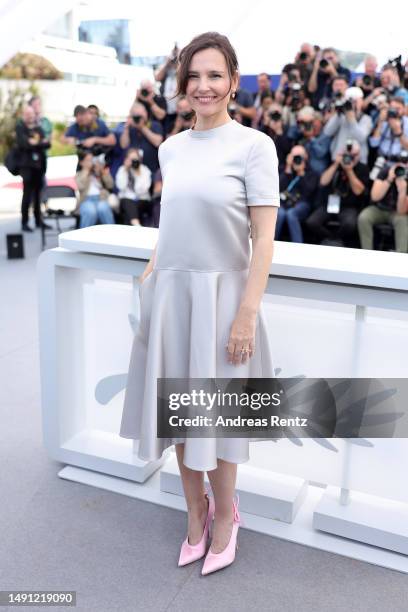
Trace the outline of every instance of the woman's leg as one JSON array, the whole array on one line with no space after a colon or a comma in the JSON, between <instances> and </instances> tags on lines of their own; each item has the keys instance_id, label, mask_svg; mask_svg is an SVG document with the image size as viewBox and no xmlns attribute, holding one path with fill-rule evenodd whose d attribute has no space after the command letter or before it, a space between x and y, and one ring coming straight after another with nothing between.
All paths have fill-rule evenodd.
<instances>
[{"instance_id":1,"label":"woman's leg","mask_svg":"<svg viewBox=\"0 0 408 612\"><path fill-rule=\"evenodd\" d=\"M28 168L21 169L21 174L23 181L23 193L21 207L22 222L22 226L28 225L29 215L29 206L31 201L33 189L32 175L32 171Z\"/></svg>"},{"instance_id":2,"label":"woman's leg","mask_svg":"<svg viewBox=\"0 0 408 612\"><path fill-rule=\"evenodd\" d=\"M303 233L301 223L309 214L310 210L310 206L308 202L303 200L297 202L294 206L287 211L287 222L290 236L292 242L297 243L303 243Z\"/></svg>"},{"instance_id":3,"label":"woman's leg","mask_svg":"<svg viewBox=\"0 0 408 612\"><path fill-rule=\"evenodd\" d=\"M106 200L98 200L96 207L99 220L101 224L114 224L115 222L114 216L111 208L109 204Z\"/></svg>"},{"instance_id":4,"label":"woman's leg","mask_svg":"<svg viewBox=\"0 0 408 612\"><path fill-rule=\"evenodd\" d=\"M140 224L138 216L138 208L136 202L130 199L126 198L120 198L120 209L122 213L125 224L132 225L136 225Z\"/></svg>"},{"instance_id":5,"label":"woman's leg","mask_svg":"<svg viewBox=\"0 0 408 612\"><path fill-rule=\"evenodd\" d=\"M220 553L225 549L229 542L231 537L233 524L233 497L235 492L237 469L237 464L218 459L218 466L215 470L207 471L214 496L215 505L214 526L211 545L211 551L215 553Z\"/></svg>"},{"instance_id":6,"label":"woman's leg","mask_svg":"<svg viewBox=\"0 0 408 612\"><path fill-rule=\"evenodd\" d=\"M42 220L41 207L41 193L43 185L44 177L45 176L42 170L36 169L33 175L34 184L33 191L33 202L35 222L38 228L41 224Z\"/></svg>"},{"instance_id":7,"label":"woman's leg","mask_svg":"<svg viewBox=\"0 0 408 612\"><path fill-rule=\"evenodd\" d=\"M191 469L184 465L183 461L184 455L184 443L175 444L176 453L185 496L188 510L188 540L191 545L196 545L201 540L203 533L208 510L208 504L204 496L205 492L204 481L204 472Z\"/></svg>"},{"instance_id":8,"label":"woman's leg","mask_svg":"<svg viewBox=\"0 0 408 612\"><path fill-rule=\"evenodd\" d=\"M91 198L83 200L80 206L80 228L83 228L95 225L97 221L97 217L96 202Z\"/></svg>"}]
</instances>

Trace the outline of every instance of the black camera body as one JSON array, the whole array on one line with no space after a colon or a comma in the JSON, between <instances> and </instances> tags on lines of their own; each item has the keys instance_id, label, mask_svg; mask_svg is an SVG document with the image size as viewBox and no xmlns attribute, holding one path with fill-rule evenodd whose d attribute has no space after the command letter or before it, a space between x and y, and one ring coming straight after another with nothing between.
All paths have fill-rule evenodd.
<instances>
[{"instance_id":1,"label":"black camera body","mask_svg":"<svg viewBox=\"0 0 408 612\"><path fill-rule=\"evenodd\" d=\"M334 107L337 113L342 114L348 111L353 110L353 105L352 101L348 99L344 99L341 95L336 97L334 104Z\"/></svg>"},{"instance_id":2,"label":"black camera body","mask_svg":"<svg viewBox=\"0 0 408 612\"><path fill-rule=\"evenodd\" d=\"M407 179L408 181L408 169L406 166L398 165L395 168L395 176L396 178L400 178L402 177Z\"/></svg>"},{"instance_id":3,"label":"black camera body","mask_svg":"<svg viewBox=\"0 0 408 612\"><path fill-rule=\"evenodd\" d=\"M397 109L393 108L389 108L387 111L387 119L394 118L399 118L399 115Z\"/></svg>"},{"instance_id":4,"label":"black camera body","mask_svg":"<svg viewBox=\"0 0 408 612\"><path fill-rule=\"evenodd\" d=\"M285 209L295 205L298 202L300 198L300 194L297 192L292 192L285 190L286 191L280 193L280 199Z\"/></svg>"},{"instance_id":5,"label":"black camera body","mask_svg":"<svg viewBox=\"0 0 408 612\"><path fill-rule=\"evenodd\" d=\"M269 112L269 117L274 121L278 121L282 119L282 116L280 112L275 110L276 111L273 111Z\"/></svg>"}]
</instances>

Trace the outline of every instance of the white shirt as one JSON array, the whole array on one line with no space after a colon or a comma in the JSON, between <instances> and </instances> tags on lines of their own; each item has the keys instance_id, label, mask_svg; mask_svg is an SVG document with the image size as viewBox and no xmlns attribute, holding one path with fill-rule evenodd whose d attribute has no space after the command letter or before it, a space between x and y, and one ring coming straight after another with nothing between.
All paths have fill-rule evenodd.
<instances>
[{"instance_id":1,"label":"white shirt","mask_svg":"<svg viewBox=\"0 0 408 612\"><path fill-rule=\"evenodd\" d=\"M150 200L151 198L149 191L152 181L150 169L145 164L140 164L139 168L140 172L138 175L134 169L130 169L134 178L134 187L132 191L129 186L129 172L123 164L118 170L115 181L119 192L119 198L125 198L135 200Z\"/></svg>"}]
</instances>

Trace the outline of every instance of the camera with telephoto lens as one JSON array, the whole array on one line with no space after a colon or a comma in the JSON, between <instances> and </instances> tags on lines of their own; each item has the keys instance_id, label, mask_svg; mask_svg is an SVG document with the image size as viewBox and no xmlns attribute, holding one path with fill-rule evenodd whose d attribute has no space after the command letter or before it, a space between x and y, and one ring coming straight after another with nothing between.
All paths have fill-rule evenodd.
<instances>
[{"instance_id":1,"label":"camera with telephoto lens","mask_svg":"<svg viewBox=\"0 0 408 612\"><path fill-rule=\"evenodd\" d=\"M299 60L304 61L308 59L308 54L305 52L301 52L299 55Z\"/></svg>"},{"instance_id":2,"label":"camera with telephoto lens","mask_svg":"<svg viewBox=\"0 0 408 612\"><path fill-rule=\"evenodd\" d=\"M148 96L150 92L149 91L148 89L144 88L142 88L140 92L142 96L146 97L147 96Z\"/></svg>"},{"instance_id":3,"label":"camera with telephoto lens","mask_svg":"<svg viewBox=\"0 0 408 612\"><path fill-rule=\"evenodd\" d=\"M348 165L352 163L354 158L353 153L352 155L353 142L349 140L346 143L346 151L343 153L342 158L344 164Z\"/></svg>"},{"instance_id":4,"label":"camera with telephoto lens","mask_svg":"<svg viewBox=\"0 0 408 612\"><path fill-rule=\"evenodd\" d=\"M300 130L308 132L312 130L313 128L313 122L311 121L300 121L298 122L299 128Z\"/></svg>"},{"instance_id":5,"label":"camera with telephoto lens","mask_svg":"<svg viewBox=\"0 0 408 612\"><path fill-rule=\"evenodd\" d=\"M364 74L362 78L362 83L367 87L369 87L373 85L373 80L371 76L366 74Z\"/></svg>"},{"instance_id":6,"label":"camera with telephoto lens","mask_svg":"<svg viewBox=\"0 0 408 612\"><path fill-rule=\"evenodd\" d=\"M132 159L131 162L131 167L134 169L138 169L140 165L140 160L138 159Z\"/></svg>"},{"instance_id":7,"label":"camera with telephoto lens","mask_svg":"<svg viewBox=\"0 0 408 612\"><path fill-rule=\"evenodd\" d=\"M284 207L284 208L288 208L296 204L300 198L300 194L297 192L292 192L285 190L285 191L280 193L280 199Z\"/></svg>"},{"instance_id":8,"label":"camera with telephoto lens","mask_svg":"<svg viewBox=\"0 0 408 612\"><path fill-rule=\"evenodd\" d=\"M276 121L278 121L282 119L282 116L280 112L276 110L275 111L271 111L268 113L271 120Z\"/></svg>"},{"instance_id":9,"label":"camera with telephoto lens","mask_svg":"<svg viewBox=\"0 0 408 612\"><path fill-rule=\"evenodd\" d=\"M395 175L397 178L404 177L408 180L408 167L405 165L397 165L395 168ZM397 157L396 161L401 163L403 164L407 164L408 162L408 151L404 150L402 150L400 154L393 157Z\"/></svg>"},{"instance_id":10,"label":"camera with telephoto lens","mask_svg":"<svg viewBox=\"0 0 408 612\"><path fill-rule=\"evenodd\" d=\"M407 179L408 181L408 170L405 166L399 165L398 164L395 168L395 176L396 178L400 178L402 177Z\"/></svg>"},{"instance_id":11,"label":"camera with telephoto lens","mask_svg":"<svg viewBox=\"0 0 408 612\"><path fill-rule=\"evenodd\" d=\"M390 119L399 118L399 114L397 109L393 108L388 108L387 113L387 119Z\"/></svg>"},{"instance_id":12,"label":"camera with telephoto lens","mask_svg":"<svg viewBox=\"0 0 408 612\"><path fill-rule=\"evenodd\" d=\"M80 162L87 154L91 153L93 157L93 161L103 164L106 162L105 157L108 152L111 151L112 147L100 144L96 144L91 147L86 147L81 141L77 141L76 146L76 152L78 156Z\"/></svg>"},{"instance_id":13,"label":"camera with telephoto lens","mask_svg":"<svg viewBox=\"0 0 408 612\"><path fill-rule=\"evenodd\" d=\"M353 110L353 105L352 101L342 96L341 92L339 92L335 94L335 96L334 107L337 113L341 114L351 110Z\"/></svg>"},{"instance_id":14,"label":"camera with telephoto lens","mask_svg":"<svg viewBox=\"0 0 408 612\"><path fill-rule=\"evenodd\" d=\"M304 159L302 155L294 155L293 158L293 165L301 165Z\"/></svg>"},{"instance_id":15,"label":"camera with telephoto lens","mask_svg":"<svg viewBox=\"0 0 408 612\"><path fill-rule=\"evenodd\" d=\"M320 68L325 69L329 64L328 60L324 58L322 58L319 63Z\"/></svg>"},{"instance_id":16,"label":"camera with telephoto lens","mask_svg":"<svg viewBox=\"0 0 408 612\"><path fill-rule=\"evenodd\" d=\"M302 87L300 83L295 82L290 85L289 89L291 97L291 109L294 111L298 110L301 104L301 91Z\"/></svg>"},{"instance_id":17,"label":"camera with telephoto lens","mask_svg":"<svg viewBox=\"0 0 408 612\"><path fill-rule=\"evenodd\" d=\"M132 114L132 119L135 124L139 124L143 116L138 114L134 114L133 116Z\"/></svg>"}]
</instances>

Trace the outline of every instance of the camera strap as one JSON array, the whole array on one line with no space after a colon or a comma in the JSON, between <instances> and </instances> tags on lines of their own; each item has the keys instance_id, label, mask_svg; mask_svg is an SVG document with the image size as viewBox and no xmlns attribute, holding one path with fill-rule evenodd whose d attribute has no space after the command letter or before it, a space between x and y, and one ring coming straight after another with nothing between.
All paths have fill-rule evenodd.
<instances>
[{"instance_id":1,"label":"camera strap","mask_svg":"<svg viewBox=\"0 0 408 612\"><path fill-rule=\"evenodd\" d=\"M300 180L301 177L297 176L291 180L286 190L288 192L292 191L292 190L295 186Z\"/></svg>"}]
</instances>

